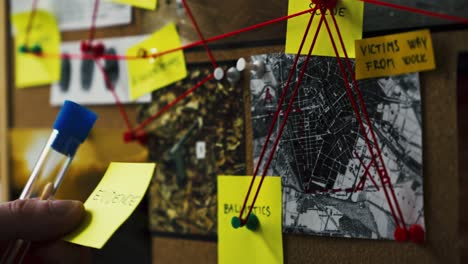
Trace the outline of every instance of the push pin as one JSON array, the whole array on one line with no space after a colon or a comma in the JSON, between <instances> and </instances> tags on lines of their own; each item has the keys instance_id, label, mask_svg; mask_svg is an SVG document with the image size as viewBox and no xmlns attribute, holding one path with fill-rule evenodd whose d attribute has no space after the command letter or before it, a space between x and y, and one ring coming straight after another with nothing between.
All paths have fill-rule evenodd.
<instances>
[{"instance_id":1,"label":"push pin","mask_svg":"<svg viewBox=\"0 0 468 264\"><path fill-rule=\"evenodd\" d=\"M129 143L135 140L136 140L136 136L134 132L132 131L128 131L124 133L123 138L123 139L125 143Z\"/></svg>"},{"instance_id":2,"label":"push pin","mask_svg":"<svg viewBox=\"0 0 468 264\"><path fill-rule=\"evenodd\" d=\"M421 225L415 224L413 225L411 225L408 231L409 233L409 239L414 243L418 244L422 244L425 240L425 232Z\"/></svg>"},{"instance_id":3,"label":"push pin","mask_svg":"<svg viewBox=\"0 0 468 264\"><path fill-rule=\"evenodd\" d=\"M219 81L223 79L224 77L224 71L221 67L217 67L214 71L214 78Z\"/></svg>"},{"instance_id":4,"label":"push pin","mask_svg":"<svg viewBox=\"0 0 468 264\"><path fill-rule=\"evenodd\" d=\"M42 48L39 44L35 44L31 49L31 52L35 54L41 54L42 52Z\"/></svg>"},{"instance_id":5,"label":"push pin","mask_svg":"<svg viewBox=\"0 0 468 264\"><path fill-rule=\"evenodd\" d=\"M138 140L138 142L142 145L146 145L148 143L149 137L148 133L146 131L140 130L135 133L136 140Z\"/></svg>"},{"instance_id":6,"label":"push pin","mask_svg":"<svg viewBox=\"0 0 468 264\"><path fill-rule=\"evenodd\" d=\"M141 47L140 47L137 52L137 57L142 58L147 58L148 56L148 51L145 49Z\"/></svg>"},{"instance_id":7,"label":"push pin","mask_svg":"<svg viewBox=\"0 0 468 264\"><path fill-rule=\"evenodd\" d=\"M232 68L229 68L226 75L227 79L233 86L239 81L241 76L239 71L234 67L230 67Z\"/></svg>"},{"instance_id":8,"label":"push pin","mask_svg":"<svg viewBox=\"0 0 468 264\"><path fill-rule=\"evenodd\" d=\"M240 58L237 62L236 67L239 72L240 72L246 69L246 68L250 68L250 73L258 78L262 78L265 73L266 69L265 63L261 60L255 60L251 63L247 63L247 62L244 58Z\"/></svg>"},{"instance_id":9,"label":"push pin","mask_svg":"<svg viewBox=\"0 0 468 264\"><path fill-rule=\"evenodd\" d=\"M408 233L406 229L402 227L397 227L394 232L394 239L399 242L404 242L408 240Z\"/></svg>"},{"instance_id":10,"label":"push pin","mask_svg":"<svg viewBox=\"0 0 468 264\"><path fill-rule=\"evenodd\" d=\"M151 48L150 51L150 56L149 61L151 64L155 62L157 57L156 54L158 53L158 49L156 48Z\"/></svg>"},{"instance_id":11,"label":"push pin","mask_svg":"<svg viewBox=\"0 0 468 264\"><path fill-rule=\"evenodd\" d=\"M335 8L337 4L337 0L312 0L313 3L317 5L320 5L328 9L333 9Z\"/></svg>"},{"instance_id":12,"label":"push pin","mask_svg":"<svg viewBox=\"0 0 468 264\"><path fill-rule=\"evenodd\" d=\"M81 41L80 45L80 49L82 53L87 53L91 51L92 49L92 48L91 44L87 41L83 40L84 41Z\"/></svg>"},{"instance_id":13,"label":"push pin","mask_svg":"<svg viewBox=\"0 0 468 264\"><path fill-rule=\"evenodd\" d=\"M254 231L258 230L259 224L259 220L257 216L255 214L251 213L245 225L249 230ZM242 222L240 218L236 216L235 216L231 219L231 223L232 227L236 229L242 227Z\"/></svg>"},{"instance_id":14,"label":"push pin","mask_svg":"<svg viewBox=\"0 0 468 264\"><path fill-rule=\"evenodd\" d=\"M105 47L103 43L101 42L98 43L92 47L92 50L95 56L100 57L104 54L105 50Z\"/></svg>"},{"instance_id":15,"label":"push pin","mask_svg":"<svg viewBox=\"0 0 468 264\"><path fill-rule=\"evenodd\" d=\"M18 50L19 50L20 53L27 53L29 51L28 47L24 44L20 46Z\"/></svg>"}]
</instances>

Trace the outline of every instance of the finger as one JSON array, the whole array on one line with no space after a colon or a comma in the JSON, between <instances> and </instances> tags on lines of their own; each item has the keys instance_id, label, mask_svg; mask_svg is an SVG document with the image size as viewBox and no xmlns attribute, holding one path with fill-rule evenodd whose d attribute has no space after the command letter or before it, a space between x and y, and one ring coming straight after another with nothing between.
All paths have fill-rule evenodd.
<instances>
[{"instance_id":1,"label":"finger","mask_svg":"<svg viewBox=\"0 0 468 264\"><path fill-rule=\"evenodd\" d=\"M63 241L55 241L55 242L44 244L33 244L28 254L25 258L23 263L27 264L30 263L48 263L48 264L52 263L57 264L61 263L74 264L82 264L91 263L92 255L91 249L89 248L73 244Z\"/></svg>"},{"instance_id":2,"label":"finger","mask_svg":"<svg viewBox=\"0 0 468 264\"><path fill-rule=\"evenodd\" d=\"M73 230L80 222L85 214L83 204L78 201L52 200L16 200L14 201L0 204L0 240L25 239L25 240L40 241L56 239Z\"/></svg>"}]
</instances>

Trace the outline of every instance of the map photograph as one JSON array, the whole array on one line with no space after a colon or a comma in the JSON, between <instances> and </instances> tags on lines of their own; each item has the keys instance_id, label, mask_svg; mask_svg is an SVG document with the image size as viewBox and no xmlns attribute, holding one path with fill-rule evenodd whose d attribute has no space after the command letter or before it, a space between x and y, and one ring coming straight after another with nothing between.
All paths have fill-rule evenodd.
<instances>
[{"instance_id":1,"label":"map photograph","mask_svg":"<svg viewBox=\"0 0 468 264\"><path fill-rule=\"evenodd\" d=\"M283 232L326 236L373 239L394 239L393 233L396 227L382 187L392 188L407 225L418 224L424 227L422 152L422 123L419 75L415 73L359 81L359 85L391 184L383 185L376 168L346 91L343 78L336 58L326 57L311 57L274 156L266 175L282 176L283 200ZM295 55L275 53L254 56L250 59L265 61L266 73L260 78L252 76L250 86L254 166L257 164L279 101L293 64ZM305 55L299 60L268 145L266 155L270 154L273 143L277 136L293 91L298 80L300 71L305 60ZM263 172L267 156L262 159L259 174ZM369 125L364 123L365 133L369 133Z\"/></svg>"}]
</instances>

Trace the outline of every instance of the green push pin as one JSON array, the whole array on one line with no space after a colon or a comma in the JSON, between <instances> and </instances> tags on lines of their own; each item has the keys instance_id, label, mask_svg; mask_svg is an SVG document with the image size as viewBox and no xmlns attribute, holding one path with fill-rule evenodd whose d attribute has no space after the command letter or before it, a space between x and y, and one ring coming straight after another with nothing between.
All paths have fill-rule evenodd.
<instances>
[{"instance_id":1,"label":"green push pin","mask_svg":"<svg viewBox=\"0 0 468 264\"><path fill-rule=\"evenodd\" d=\"M236 229L240 227L241 227L241 221L239 217L235 216L231 219L231 224L234 229Z\"/></svg>"},{"instance_id":2,"label":"green push pin","mask_svg":"<svg viewBox=\"0 0 468 264\"><path fill-rule=\"evenodd\" d=\"M31 49L31 53L32 52L36 54L38 54L42 53L42 48L39 44L35 44Z\"/></svg>"},{"instance_id":3,"label":"green push pin","mask_svg":"<svg viewBox=\"0 0 468 264\"><path fill-rule=\"evenodd\" d=\"M29 51L27 46L24 44L22 45L18 48L18 49L20 53L27 53Z\"/></svg>"},{"instance_id":4,"label":"green push pin","mask_svg":"<svg viewBox=\"0 0 468 264\"><path fill-rule=\"evenodd\" d=\"M251 213L247 221L246 225L247 229L252 230L250 231L255 231L258 229L259 225L259 220L257 216L255 214ZM236 216L234 216L231 220L231 224L234 229L236 229L242 227L242 222L240 218Z\"/></svg>"},{"instance_id":5,"label":"green push pin","mask_svg":"<svg viewBox=\"0 0 468 264\"><path fill-rule=\"evenodd\" d=\"M259 225L259 220L257 216L255 214L251 213L248 219L246 224L247 228L248 229L252 231L256 231L258 229Z\"/></svg>"}]
</instances>

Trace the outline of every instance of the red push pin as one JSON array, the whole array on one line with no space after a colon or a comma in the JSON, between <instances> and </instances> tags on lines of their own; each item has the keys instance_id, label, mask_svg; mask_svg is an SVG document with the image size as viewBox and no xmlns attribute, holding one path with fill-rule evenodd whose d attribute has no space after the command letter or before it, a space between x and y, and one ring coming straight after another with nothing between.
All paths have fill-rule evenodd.
<instances>
[{"instance_id":1,"label":"red push pin","mask_svg":"<svg viewBox=\"0 0 468 264\"><path fill-rule=\"evenodd\" d=\"M338 0L312 0L312 1L314 4L322 6L328 9L334 9L336 7Z\"/></svg>"},{"instance_id":2,"label":"red push pin","mask_svg":"<svg viewBox=\"0 0 468 264\"><path fill-rule=\"evenodd\" d=\"M97 57L102 57L100 56L104 55L105 49L104 43L100 42L98 43L92 47L94 55Z\"/></svg>"},{"instance_id":3,"label":"red push pin","mask_svg":"<svg viewBox=\"0 0 468 264\"><path fill-rule=\"evenodd\" d=\"M136 138L140 144L145 145L148 143L149 137L148 133L145 131L141 130L136 132Z\"/></svg>"},{"instance_id":4,"label":"red push pin","mask_svg":"<svg viewBox=\"0 0 468 264\"><path fill-rule=\"evenodd\" d=\"M404 242L408 240L408 233L406 229L402 227L397 227L394 232L394 239L399 242Z\"/></svg>"},{"instance_id":5,"label":"red push pin","mask_svg":"<svg viewBox=\"0 0 468 264\"><path fill-rule=\"evenodd\" d=\"M83 40L80 44L80 48L81 52L86 53L90 52L92 48L91 44L87 41Z\"/></svg>"},{"instance_id":6,"label":"red push pin","mask_svg":"<svg viewBox=\"0 0 468 264\"><path fill-rule=\"evenodd\" d=\"M414 224L410 226L409 231L409 239L414 243L418 244L422 244L425 240L425 232L421 225L415 224Z\"/></svg>"},{"instance_id":7,"label":"red push pin","mask_svg":"<svg viewBox=\"0 0 468 264\"><path fill-rule=\"evenodd\" d=\"M135 140L136 138L136 137L133 131L128 131L124 133L123 138L123 139L125 143L129 143Z\"/></svg>"}]
</instances>

